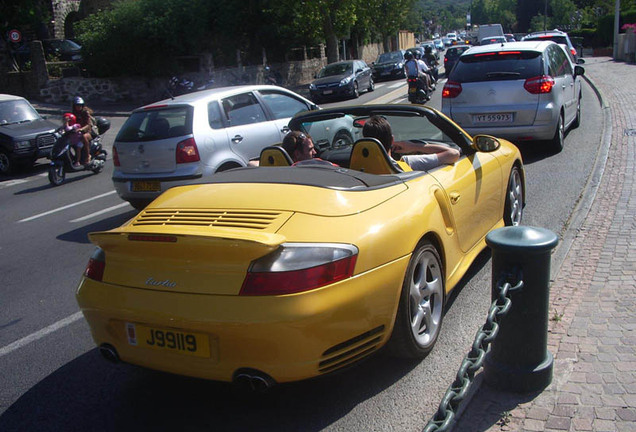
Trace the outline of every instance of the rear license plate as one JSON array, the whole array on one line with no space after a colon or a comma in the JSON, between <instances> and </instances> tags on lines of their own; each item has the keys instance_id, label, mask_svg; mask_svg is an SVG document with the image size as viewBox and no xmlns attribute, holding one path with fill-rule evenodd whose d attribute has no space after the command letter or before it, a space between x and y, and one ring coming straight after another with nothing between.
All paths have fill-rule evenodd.
<instances>
[{"instance_id":1,"label":"rear license plate","mask_svg":"<svg viewBox=\"0 0 636 432\"><path fill-rule=\"evenodd\" d=\"M416 87L410 87L409 89L409 93L416 93L417 89Z\"/></svg>"},{"instance_id":2,"label":"rear license plate","mask_svg":"<svg viewBox=\"0 0 636 432\"><path fill-rule=\"evenodd\" d=\"M323 93L325 95L334 93L333 92L333 90L324 90Z\"/></svg>"},{"instance_id":3,"label":"rear license plate","mask_svg":"<svg viewBox=\"0 0 636 432\"><path fill-rule=\"evenodd\" d=\"M488 114L483 114L473 115L473 123L509 123L513 122L513 113L490 113Z\"/></svg>"},{"instance_id":4,"label":"rear license plate","mask_svg":"<svg viewBox=\"0 0 636 432\"><path fill-rule=\"evenodd\" d=\"M132 188L131 188L133 192L161 192L161 186L159 181L133 181L132 184Z\"/></svg>"},{"instance_id":5,"label":"rear license plate","mask_svg":"<svg viewBox=\"0 0 636 432\"><path fill-rule=\"evenodd\" d=\"M175 352L181 354L200 357L210 357L210 345L208 336L204 334L188 332L174 329L155 328L131 323L126 323L126 331L129 345L147 348Z\"/></svg>"}]
</instances>

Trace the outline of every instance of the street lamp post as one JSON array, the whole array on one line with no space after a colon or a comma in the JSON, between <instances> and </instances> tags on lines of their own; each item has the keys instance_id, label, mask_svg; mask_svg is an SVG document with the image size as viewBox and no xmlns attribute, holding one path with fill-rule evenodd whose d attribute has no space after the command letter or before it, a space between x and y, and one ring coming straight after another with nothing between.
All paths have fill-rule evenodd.
<instances>
[{"instance_id":1,"label":"street lamp post","mask_svg":"<svg viewBox=\"0 0 636 432\"><path fill-rule=\"evenodd\" d=\"M614 24L613 47L613 57L615 61L618 56L618 46L620 13L620 0L615 0L615 13Z\"/></svg>"}]
</instances>

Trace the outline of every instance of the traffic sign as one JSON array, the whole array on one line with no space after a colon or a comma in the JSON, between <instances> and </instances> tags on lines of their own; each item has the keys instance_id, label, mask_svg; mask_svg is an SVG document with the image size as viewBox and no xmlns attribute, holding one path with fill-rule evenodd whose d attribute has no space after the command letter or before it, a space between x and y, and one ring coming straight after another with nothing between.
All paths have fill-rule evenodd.
<instances>
[{"instance_id":1,"label":"traffic sign","mask_svg":"<svg viewBox=\"0 0 636 432\"><path fill-rule=\"evenodd\" d=\"M17 43L21 41L22 39L21 31L13 29L15 30L9 30L8 34L10 41L13 42Z\"/></svg>"}]
</instances>

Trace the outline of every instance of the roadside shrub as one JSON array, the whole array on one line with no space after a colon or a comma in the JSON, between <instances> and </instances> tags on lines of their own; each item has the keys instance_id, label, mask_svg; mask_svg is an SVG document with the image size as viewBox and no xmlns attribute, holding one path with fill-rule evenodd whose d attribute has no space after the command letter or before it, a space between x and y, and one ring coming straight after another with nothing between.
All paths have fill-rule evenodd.
<instances>
[{"instance_id":1,"label":"roadside shrub","mask_svg":"<svg viewBox=\"0 0 636 432\"><path fill-rule=\"evenodd\" d=\"M79 22L77 26L78 38L83 47L83 55L86 68L96 76L117 76L126 75L161 76L176 72L175 57L199 51L205 46L208 16L208 3L204 0L139 0L134 2L120 1L114 4L112 9L98 12Z\"/></svg>"}]
</instances>

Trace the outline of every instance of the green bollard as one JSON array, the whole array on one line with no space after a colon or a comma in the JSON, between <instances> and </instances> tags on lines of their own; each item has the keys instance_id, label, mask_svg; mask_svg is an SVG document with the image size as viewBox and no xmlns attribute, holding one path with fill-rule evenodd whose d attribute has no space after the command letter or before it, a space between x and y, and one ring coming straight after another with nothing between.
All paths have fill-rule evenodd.
<instances>
[{"instance_id":1,"label":"green bollard","mask_svg":"<svg viewBox=\"0 0 636 432\"><path fill-rule=\"evenodd\" d=\"M509 291L512 307L499 323L499 331L484 362L484 380L489 386L501 390L521 393L532 392L544 389L551 383L553 370L553 356L547 349L550 271L551 252L558 243L558 235L547 229L520 226L500 228L489 233L485 239L492 252L492 301L498 298L499 291L497 287L503 275L519 270L523 284L523 288Z\"/></svg>"}]
</instances>

